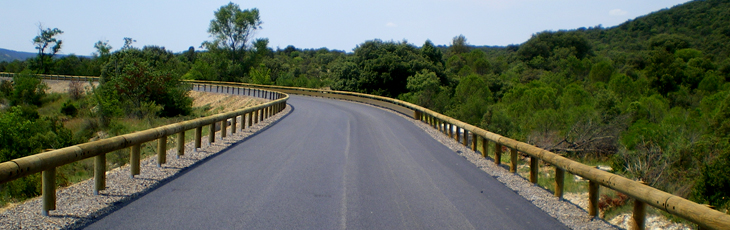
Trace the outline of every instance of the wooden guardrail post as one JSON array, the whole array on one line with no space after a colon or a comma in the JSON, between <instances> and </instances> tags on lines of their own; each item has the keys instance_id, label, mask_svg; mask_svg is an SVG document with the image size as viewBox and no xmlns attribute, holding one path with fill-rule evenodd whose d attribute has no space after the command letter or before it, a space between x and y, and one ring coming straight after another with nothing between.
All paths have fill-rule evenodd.
<instances>
[{"instance_id":1,"label":"wooden guardrail post","mask_svg":"<svg viewBox=\"0 0 730 230\"><path fill-rule=\"evenodd\" d=\"M160 167L161 167L161 165L166 163L166 152L167 136L163 136L158 139L158 153L157 166Z\"/></svg>"},{"instance_id":2,"label":"wooden guardrail post","mask_svg":"<svg viewBox=\"0 0 730 230\"><path fill-rule=\"evenodd\" d=\"M212 122L209 127L209 145L215 142L215 131L216 133L215 125L216 127L216 122Z\"/></svg>"},{"instance_id":3,"label":"wooden guardrail post","mask_svg":"<svg viewBox=\"0 0 730 230\"><path fill-rule=\"evenodd\" d=\"M184 155L185 136L185 130L182 130L177 136L176 144L177 148L177 158Z\"/></svg>"},{"instance_id":4,"label":"wooden guardrail post","mask_svg":"<svg viewBox=\"0 0 730 230\"><path fill-rule=\"evenodd\" d=\"M555 187L554 196L557 197L561 200L563 199L564 184L565 174L565 170L559 167L555 166Z\"/></svg>"},{"instance_id":5,"label":"wooden guardrail post","mask_svg":"<svg viewBox=\"0 0 730 230\"><path fill-rule=\"evenodd\" d=\"M637 199L634 199L633 214L632 212L631 230L643 230L645 229L646 207L646 203L643 202ZM645 182L641 181L639 181L639 183L646 184Z\"/></svg>"},{"instance_id":6,"label":"wooden guardrail post","mask_svg":"<svg viewBox=\"0 0 730 230\"><path fill-rule=\"evenodd\" d=\"M535 183L535 185L538 181L538 172L539 166L538 161L539 161L537 157L531 156L530 157L530 182Z\"/></svg>"},{"instance_id":7,"label":"wooden guardrail post","mask_svg":"<svg viewBox=\"0 0 730 230\"><path fill-rule=\"evenodd\" d=\"M236 133L237 127L237 121L238 117L237 115L233 117L231 123L231 133L234 134Z\"/></svg>"},{"instance_id":8,"label":"wooden guardrail post","mask_svg":"<svg viewBox=\"0 0 730 230\"><path fill-rule=\"evenodd\" d=\"M479 136L481 137L482 147L482 157L485 158L487 157L488 146L488 142L486 138Z\"/></svg>"},{"instance_id":9,"label":"wooden guardrail post","mask_svg":"<svg viewBox=\"0 0 730 230\"><path fill-rule=\"evenodd\" d=\"M414 110L414 117L413 115L414 120L420 120L419 112L418 110Z\"/></svg>"},{"instance_id":10,"label":"wooden guardrail post","mask_svg":"<svg viewBox=\"0 0 730 230\"><path fill-rule=\"evenodd\" d=\"M500 165L501 164L502 146L500 143L495 142L495 156L494 161L496 165Z\"/></svg>"},{"instance_id":11,"label":"wooden guardrail post","mask_svg":"<svg viewBox=\"0 0 730 230\"><path fill-rule=\"evenodd\" d=\"M460 140L461 133L460 135L460 130L461 128L457 126L456 128L455 139L457 142L458 143L462 142Z\"/></svg>"},{"instance_id":12,"label":"wooden guardrail post","mask_svg":"<svg viewBox=\"0 0 730 230\"><path fill-rule=\"evenodd\" d=\"M517 169L517 159L518 153L517 149L513 148L511 148L510 151L510 172L512 173L516 173Z\"/></svg>"},{"instance_id":13,"label":"wooden guardrail post","mask_svg":"<svg viewBox=\"0 0 730 230\"><path fill-rule=\"evenodd\" d=\"M472 145L471 147L472 151L476 152L477 150L477 137L476 133L473 133L472 131Z\"/></svg>"},{"instance_id":14,"label":"wooden guardrail post","mask_svg":"<svg viewBox=\"0 0 730 230\"><path fill-rule=\"evenodd\" d=\"M95 157L94 176L94 180L95 184L93 193L95 194L93 195L98 195L100 190L105 190L106 185L105 181L106 167L106 154L101 154L96 156Z\"/></svg>"},{"instance_id":15,"label":"wooden guardrail post","mask_svg":"<svg viewBox=\"0 0 730 230\"><path fill-rule=\"evenodd\" d=\"M43 205L42 210L42 215L49 216L49 210L56 210L56 190L55 192L56 186L55 181L56 167L42 171L42 201Z\"/></svg>"},{"instance_id":16,"label":"wooden guardrail post","mask_svg":"<svg viewBox=\"0 0 730 230\"><path fill-rule=\"evenodd\" d=\"M600 185L596 182L592 180L589 180L589 196L588 211L590 216L594 217L598 216L599 189Z\"/></svg>"},{"instance_id":17,"label":"wooden guardrail post","mask_svg":"<svg viewBox=\"0 0 730 230\"><path fill-rule=\"evenodd\" d=\"M463 145L467 147L468 147L468 143L469 131L465 129L463 129Z\"/></svg>"},{"instance_id":18,"label":"wooden guardrail post","mask_svg":"<svg viewBox=\"0 0 730 230\"><path fill-rule=\"evenodd\" d=\"M202 126L197 126L195 130L195 135L194 140L195 138L194 149L197 151L198 148L201 148L202 142L201 144L202 134Z\"/></svg>"},{"instance_id":19,"label":"wooden guardrail post","mask_svg":"<svg viewBox=\"0 0 730 230\"><path fill-rule=\"evenodd\" d=\"M253 112L250 112L246 114L247 120L247 125L248 123L247 127L251 127L252 125L252 118Z\"/></svg>"},{"instance_id":20,"label":"wooden guardrail post","mask_svg":"<svg viewBox=\"0 0 730 230\"><path fill-rule=\"evenodd\" d=\"M140 156L141 144L136 144L131 147L130 148L130 178L134 178L135 175L139 175L140 173Z\"/></svg>"},{"instance_id":21,"label":"wooden guardrail post","mask_svg":"<svg viewBox=\"0 0 730 230\"><path fill-rule=\"evenodd\" d=\"M452 123L448 123L445 125L449 128L448 132L449 134L449 138L454 138L454 125L450 124Z\"/></svg>"},{"instance_id":22,"label":"wooden guardrail post","mask_svg":"<svg viewBox=\"0 0 730 230\"><path fill-rule=\"evenodd\" d=\"M221 126L221 138L225 138L227 135L227 126L228 120L227 118L225 119L220 122Z\"/></svg>"}]
</instances>

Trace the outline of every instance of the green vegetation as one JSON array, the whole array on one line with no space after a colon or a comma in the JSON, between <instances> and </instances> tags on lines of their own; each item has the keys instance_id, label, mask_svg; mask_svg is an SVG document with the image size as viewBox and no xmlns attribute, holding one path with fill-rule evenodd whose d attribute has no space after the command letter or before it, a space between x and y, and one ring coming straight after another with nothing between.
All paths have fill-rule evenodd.
<instances>
[{"instance_id":1,"label":"green vegetation","mask_svg":"<svg viewBox=\"0 0 730 230\"><path fill-rule=\"evenodd\" d=\"M163 116L168 117L192 114L180 79L231 81L353 91L393 97L421 105L485 129L553 151L582 162L600 162L611 165L615 173L646 182L653 187L723 209L730 209L730 120L730 47L730 13L730 2L716 0L691 2L631 20L612 28L594 27L571 30L539 32L523 44L504 47L480 47L469 45L465 36L456 36L449 46L436 46L427 40L421 47L406 42L373 40L362 43L350 53L329 49L268 48L268 38L252 38L253 32L262 28L258 9L242 10L232 2L215 11L208 31L214 40L202 43L205 51L188 50L175 55L161 47L149 46L139 49L132 47L133 39L127 38L123 49L113 52L107 42L96 43L98 54L91 59L72 56L51 59L5 62L0 63L0 72L20 72L26 69L45 73L102 76L102 85L82 99L58 103L64 116L91 117L99 120L79 129L87 136L104 126L115 131L115 120ZM34 103L33 90L17 93L4 83L0 90L10 103ZM17 109L5 109L4 114L9 114Z\"/></svg>"}]
</instances>

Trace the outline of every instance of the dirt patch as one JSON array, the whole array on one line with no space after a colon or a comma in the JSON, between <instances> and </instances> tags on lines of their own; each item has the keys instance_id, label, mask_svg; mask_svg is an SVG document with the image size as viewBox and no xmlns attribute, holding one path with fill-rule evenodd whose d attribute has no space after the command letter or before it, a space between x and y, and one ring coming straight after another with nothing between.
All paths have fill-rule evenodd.
<instances>
[{"instance_id":1,"label":"dirt patch","mask_svg":"<svg viewBox=\"0 0 730 230\"><path fill-rule=\"evenodd\" d=\"M257 105L265 102L267 100L263 99L254 97L233 95L216 93L202 92L194 91L190 91L190 97L194 99L193 103L193 107L202 107L209 106L211 111L218 113L234 111L234 110L246 107Z\"/></svg>"},{"instance_id":2,"label":"dirt patch","mask_svg":"<svg viewBox=\"0 0 730 230\"><path fill-rule=\"evenodd\" d=\"M44 81L47 85L49 88L45 91L48 93L67 93L69 88L69 83L70 85L71 81L53 80L44 80ZM89 92L92 88L91 84L87 81L80 81L81 85L85 91L85 92ZM93 82L94 86L98 86L98 82Z\"/></svg>"}]
</instances>

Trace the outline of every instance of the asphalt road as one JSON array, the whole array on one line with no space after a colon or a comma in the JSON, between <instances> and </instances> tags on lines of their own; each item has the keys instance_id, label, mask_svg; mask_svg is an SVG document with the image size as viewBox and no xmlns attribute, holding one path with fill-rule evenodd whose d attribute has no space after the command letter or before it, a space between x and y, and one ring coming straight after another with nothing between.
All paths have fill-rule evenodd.
<instances>
[{"instance_id":1,"label":"asphalt road","mask_svg":"<svg viewBox=\"0 0 730 230\"><path fill-rule=\"evenodd\" d=\"M89 229L565 229L566 227L490 176L434 139L407 120L390 112L360 104L327 99L292 96L288 103L295 109L272 127L232 147L206 162L186 171L180 176L87 227Z\"/></svg>"}]
</instances>

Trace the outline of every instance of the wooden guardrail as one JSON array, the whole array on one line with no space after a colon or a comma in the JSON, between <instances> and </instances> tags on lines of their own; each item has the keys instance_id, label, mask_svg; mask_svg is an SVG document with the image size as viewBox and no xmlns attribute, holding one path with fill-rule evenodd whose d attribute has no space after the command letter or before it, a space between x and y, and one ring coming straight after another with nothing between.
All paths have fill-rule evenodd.
<instances>
[{"instance_id":1,"label":"wooden guardrail","mask_svg":"<svg viewBox=\"0 0 730 230\"><path fill-rule=\"evenodd\" d=\"M177 155L184 155L185 131L195 129L194 145L196 149L201 147L202 130L204 126L210 126L209 139L210 144L215 141L216 124L220 122L222 138L226 136L228 121L231 120L232 133L237 132L236 121L241 116L241 129L246 127L245 117L249 126L266 119L283 110L289 97L287 94L263 89L252 89L239 86L225 86L191 82L192 86L205 90L215 88L217 92L234 92L235 90L248 89L250 94L259 97L270 99L271 101L255 106L163 126L123 135L49 151L0 163L0 184L14 180L35 173L42 172L42 196L43 202L42 213L47 216L50 210L55 210L56 191L55 180L56 168L70 163L93 157L95 158L94 175L94 193L105 189L106 153L130 147L130 173L132 177L140 173L140 148L143 143L158 140L157 159L158 167L166 163L167 137L177 134ZM79 79L79 78L65 76L58 80L64 80ZM44 76L43 78L57 80L56 76ZM1 78L9 75L5 73L0 73ZM86 80L95 80L92 78L82 78Z\"/></svg>"},{"instance_id":2,"label":"wooden guardrail","mask_svg":"<svg viewBox=\"0 0 730 230\"><path fill-rule=\"evenodd\" d=\"M632 216L632 229L645 229L646 204L652 206L695 223L702 229L730 229L730 215L718 211L711 208L665 192L642 183L583 164L529 144L499 135L417 105L403 101L391 98L360 93L291 87L226 82L218 84L237 85L269 89L290 94L324 97L363 102L391 109L427 123L442 132L476 151L478 146L477 142L481 141L481 154L486 158L489 145L494 145L494 164L501 164L501 158L503 147L510 149L510 172L516 173L518 152L526 154L530 157L530 174L529 179L533 184L538 182L538 161L542 160L555 168L555 188L554 195L562 198L565 172L569 172L589 180L589 204L588 211L590 216L597 217L598 213L599 187L602 186L622 193L634 199L634 204ZM467 141L471 135L471 144Z\"/></svg>"},{"instance_id":3,"label":"wooden guardrail","mask_svg":"<svg viewBox=\"0 0 730 230\"><path fill-rule=\"evenodd\" d=\"M391 109L432 125L433 127L468 146L469 135L471 135L471 149L476 151L478 140L482 143L482 156L487 157L488 145L494 144L494 164L501 164L501 158L503 147L510 149L509 153L511 158L510 171L516 173L518 151L530 156L530 182L537 183L538 177L538 161L542 160L555 167L555 196L562 197L563 193L564 173L569 172L589 180L589 203L588 212L590 216L594 217L598 216L598 204L599 190L601 186L620 192L634 199L634 207L632 217L632 229L645 229L646 204L652 206L695 223L702 229L730 229L730 215L718 211L702 205L646 185L642 182L636 181L577 162L535 146L499 135L417 105L396 99L367 94L341 91L240 83L203 81L188 81L192 83L223 85L267 89L281 93L323 97L363 102Z\"/></svg>"}]
</instances>

